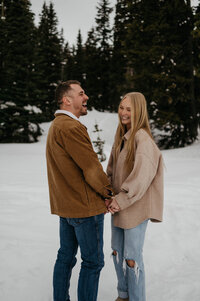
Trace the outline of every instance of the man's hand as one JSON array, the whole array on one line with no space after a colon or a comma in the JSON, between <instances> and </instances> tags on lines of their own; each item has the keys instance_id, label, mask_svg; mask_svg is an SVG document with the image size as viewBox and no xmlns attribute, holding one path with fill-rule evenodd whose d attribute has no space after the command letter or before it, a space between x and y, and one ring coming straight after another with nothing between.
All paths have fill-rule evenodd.
<instances>
[{"instance_id":1,"label":"man's hand","mask_svg":"<svg viewBox=\"0 0 200 301\"><path fill-rule=\"evenodd\" d=\"M104 213L108 213L109 212L108 209L109 206L112 201L112 199L110 198L108 199L103 200L105 201L105 204L107 208L107 211Z\"/></svg>"},{"instance_id":2,"label":"man's hand","mask_svg":"<svg viewBox=\"0 0 200 301\"><path fill-rule=\"evenodd\" d=\"M107 208L108 208L110 204L112 201L111 197L110 199L105 199L105 204Z\"/></svg>"}]
</instances>

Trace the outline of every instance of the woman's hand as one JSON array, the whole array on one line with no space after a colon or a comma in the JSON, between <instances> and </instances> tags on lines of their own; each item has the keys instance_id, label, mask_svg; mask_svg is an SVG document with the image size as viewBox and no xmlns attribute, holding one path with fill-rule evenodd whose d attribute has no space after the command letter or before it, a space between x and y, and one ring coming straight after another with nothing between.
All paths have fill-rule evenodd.
<instances>
[{"instance_id":1,"label":"woman's hand","mask_svg":"<svg viewBox=\"0 0 200 301\"><path fill-rule=\"evenodd\" d=\"M107 207L109 212L112 214L113 214L120 211L121 210L115 198L113 197Z\"/></svg>"}]
</instances>

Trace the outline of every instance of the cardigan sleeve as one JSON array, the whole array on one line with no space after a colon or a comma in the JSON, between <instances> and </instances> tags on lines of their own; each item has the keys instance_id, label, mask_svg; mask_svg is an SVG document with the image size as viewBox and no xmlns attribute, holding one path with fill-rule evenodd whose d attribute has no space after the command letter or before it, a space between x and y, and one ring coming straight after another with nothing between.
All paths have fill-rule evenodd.
<instances>
[{"instance_id":1,"label":"cardigan sleeve","mask_svg":"<svg viewBox=\"0 0 200 301\"><path fill-rule=\"evenodd\" d=\"M160 160L161 154L159 150L153 141L149 138L142 141L143 142L139 141L136 150L134 165L133 169L129 175L121 185L121 191L115 197L119 205L122 210L130 206L135 202L141 199L146 192L153 180L157 172L158 166Z\"/></svg>"},{"instance_id":2,"label":"cardigan sleeve","mask_svg":"<svg viewBox=\"0 0 200 301\"><path fill-rule=\"evenodd\" d=\"M63 143L66 151L71 157L78 167L82 170L85 181L98 193L104 198L109 197L112 190L110 184L106 175L98 159L97 155L93 149L92 144L86 129L83 125L79 125L72 128L68 131L63 133L65 137L63 137Z\"/></svg>"},{"instance_id":3,"label":"cardigan sleeve","mask_svg":"<svg viewBox=\"0 0 200 301\"><path fill-rule=\"evenodd\" d=\"M108 163L106 171L110 184L112 185L112 181L113 169L113 161L114 159L113 154L114 150L114 146L113 144L112 148L108 162Z\"/></svg>"}]
</instances>

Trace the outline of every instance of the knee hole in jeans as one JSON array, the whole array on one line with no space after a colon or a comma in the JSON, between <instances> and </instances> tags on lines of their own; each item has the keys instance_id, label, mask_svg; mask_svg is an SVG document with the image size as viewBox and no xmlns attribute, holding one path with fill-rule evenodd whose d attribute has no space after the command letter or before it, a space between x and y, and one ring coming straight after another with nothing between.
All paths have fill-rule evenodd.
<instances>
[{"instance_id":1,"label":"knee hole in jeans","mask_svg":"<svg viewBox=\"0 0 200 301\"><path fill-rule=\"evenodd\" d=\"M114 249L112 255L115 256L117 256L117 251L115 250Z\"/></svg>"},{"instance_id":2,"label":"knee hole in jeans","mask_svg":"<svg viewBox=\"0 0 200 301\"><path fill-rule=\"evenodd\" d=\"M126 262L129 267L134 268L135 264L135 261L133 260L127 260L126 258Z\"/></svg>"}]
</instances>

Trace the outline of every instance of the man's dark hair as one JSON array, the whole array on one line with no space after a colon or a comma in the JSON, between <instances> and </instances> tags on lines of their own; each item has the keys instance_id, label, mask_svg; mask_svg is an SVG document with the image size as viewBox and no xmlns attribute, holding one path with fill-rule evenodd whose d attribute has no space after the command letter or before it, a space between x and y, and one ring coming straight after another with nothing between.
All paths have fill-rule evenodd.
<instances>
[{"instance_id":1,"label":"man's dark hair","mask_svg":"<svg viewBox=\"0 0 200 301\"><path fill-rule=\"evenodd\" d=\"M62 103L62 99L65 94L70 90L72 89L70 85L72 84L76 84L80 86L82 84L79 81L75 80L67 80L69 81L61 82L57 87L55 93L55 100L59 108Z\"/></svg>"}]
</instances>

